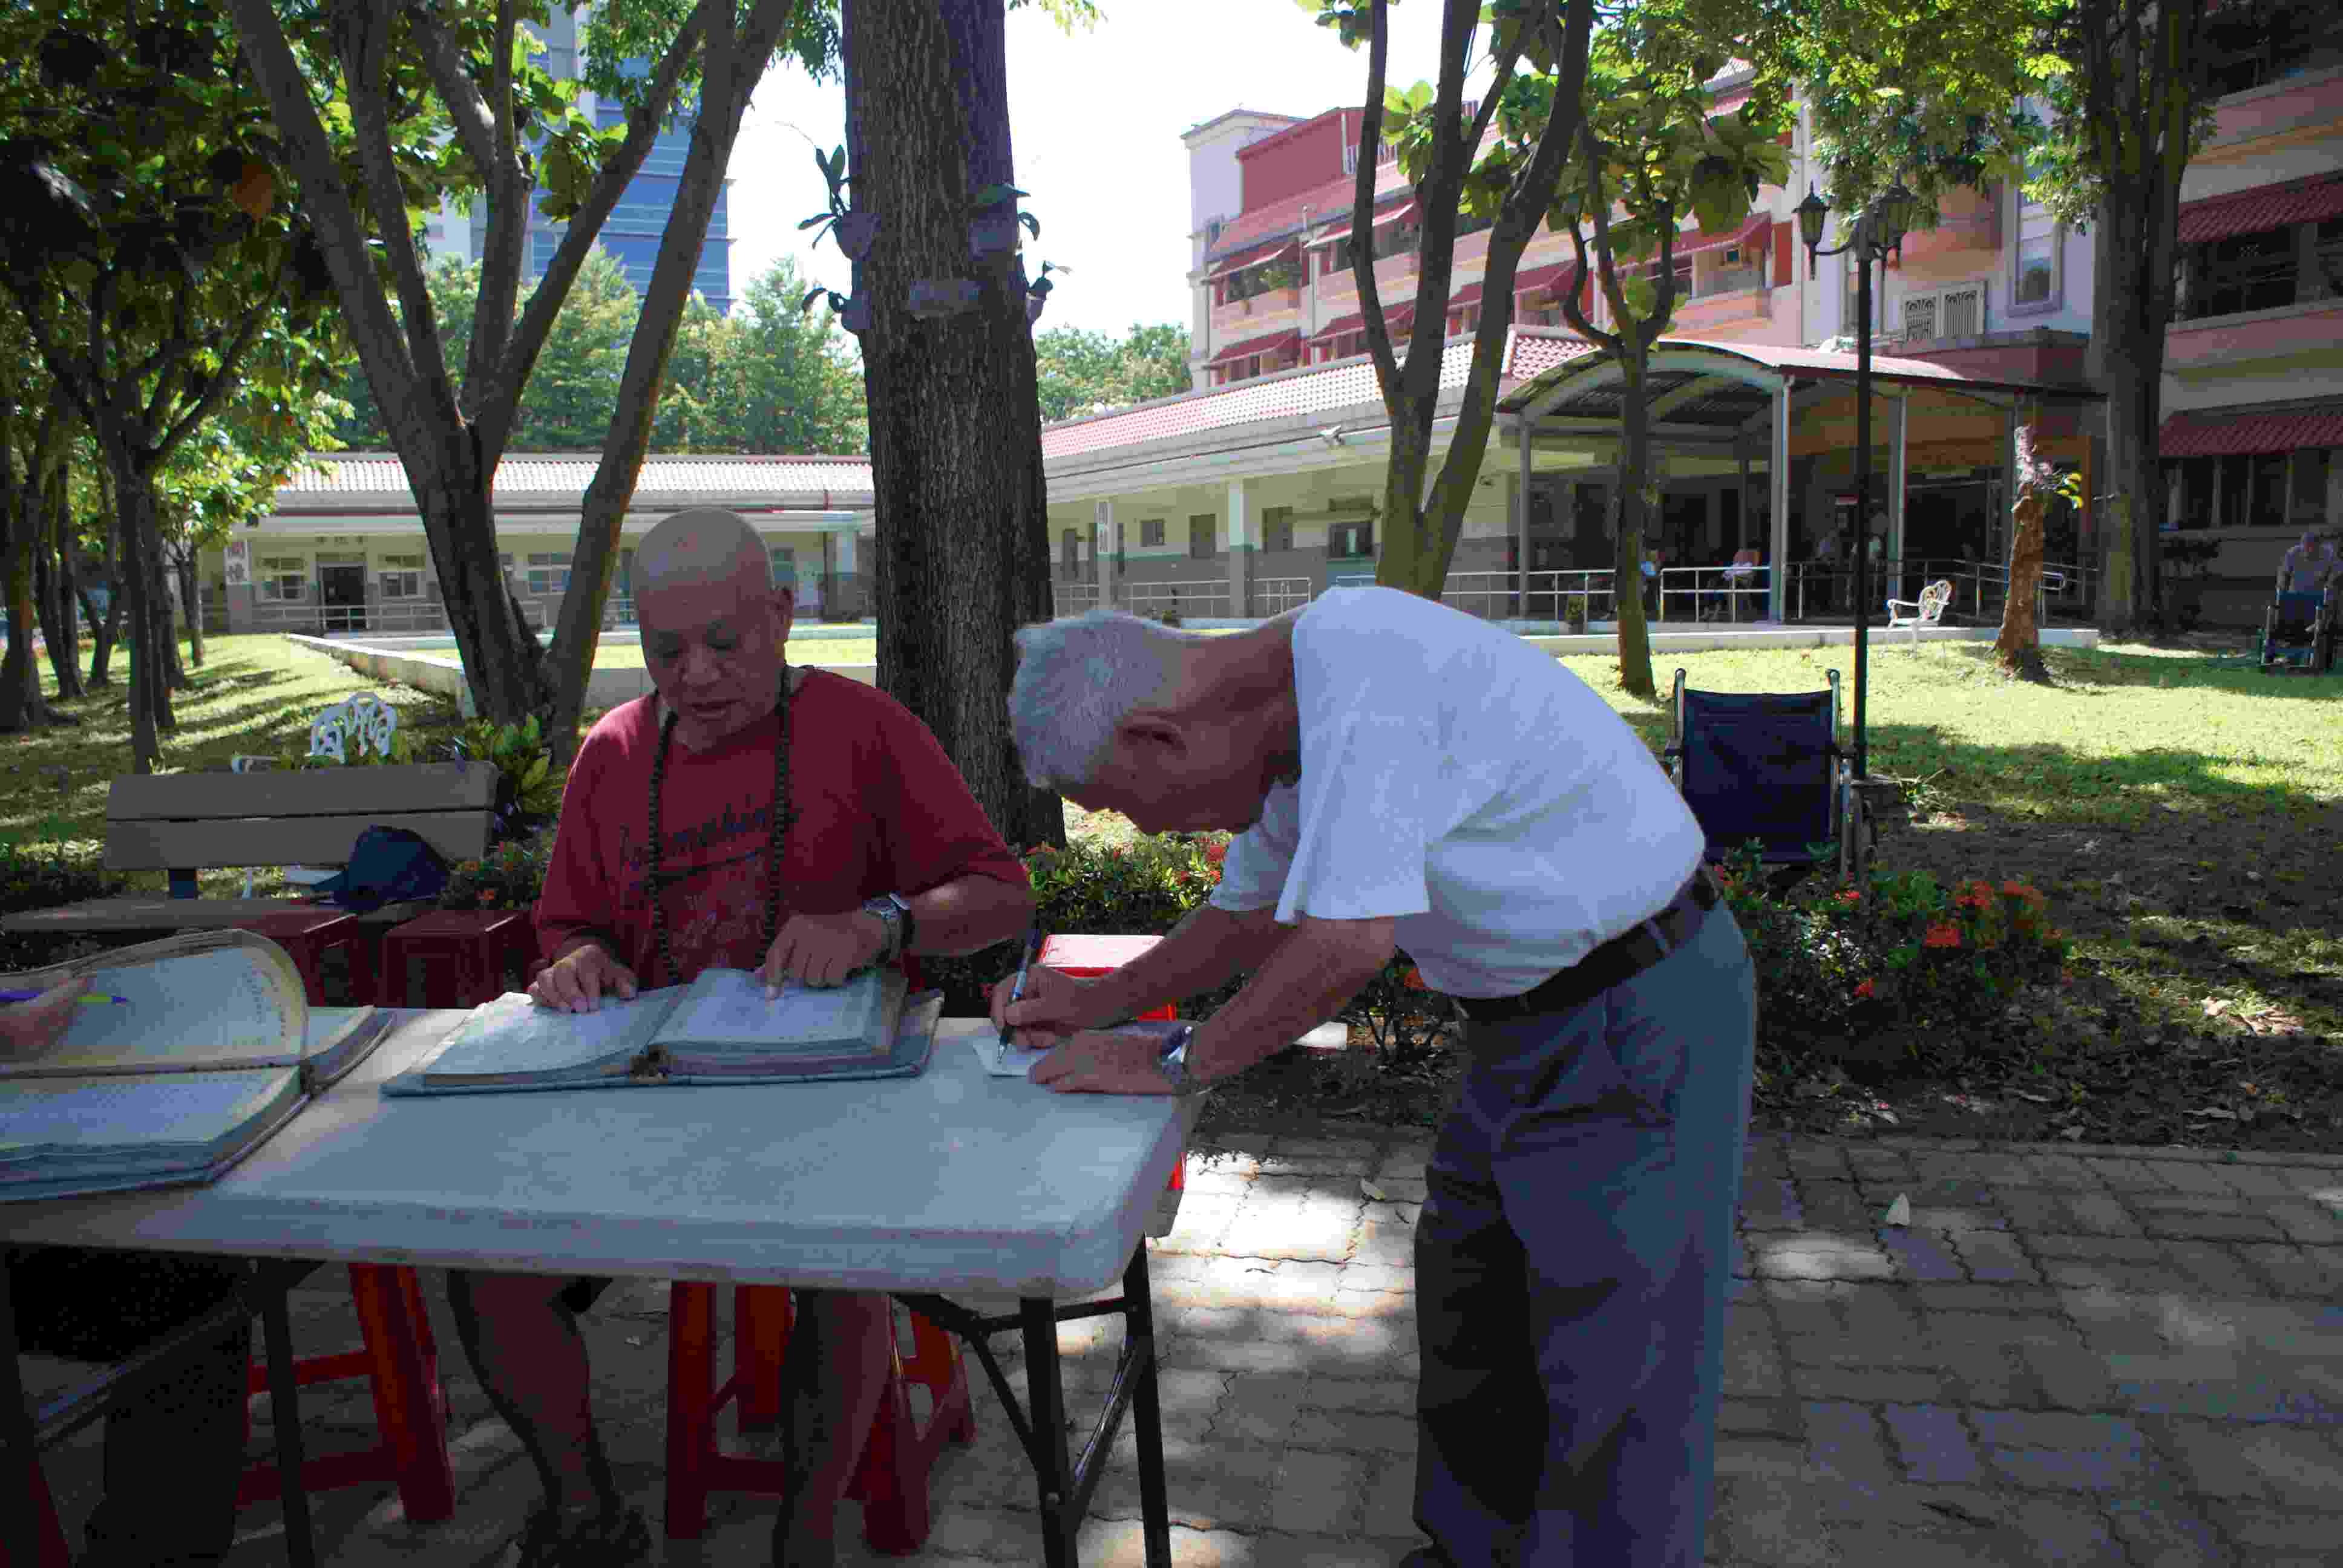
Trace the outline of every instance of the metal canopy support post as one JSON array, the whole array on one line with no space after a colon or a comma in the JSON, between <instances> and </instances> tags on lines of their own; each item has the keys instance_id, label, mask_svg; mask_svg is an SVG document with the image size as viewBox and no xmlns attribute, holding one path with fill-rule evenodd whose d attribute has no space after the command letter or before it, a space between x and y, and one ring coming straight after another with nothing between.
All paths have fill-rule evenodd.
<instances>
[{"instance_id":1,"label":"metal canopy support post","mask_svg":"<svg viewBox=\"0 0 2343 1568\"><path fill-rule=\"evenodd\" d=\"M1116 550L1114 505L1112 499L1101 499L1094 504L1093 561L1097 589L1096 602L1101 608L1111 606L1114 601L1113 588L1113 571Z\"/></svg>"},{"instance_id":2,"label":"metal canopy support post","mask_svg":"<svg viewBox=\"0 0 2343 1568\"><path fill-rule=\"evenodd\" d=\"M1858 242L1858 322L1855 537L1853 728L1855 779L1867 778L1866 698L1870 536L1872 359L1872 247L1867 238Z\"/></svg>"},{"instance_id":3,"label":"metal canopy support post","mask_svg":"<svg viewBox=\"0 0 2343 1568\"><path fill-rule=\"evenodd\" d=\"M1900 563L1904 558L1907 479L1909 410L1913 393L1907 387L1896 399L1892 436L1892 458L1889 496L1889 531L1885 554L1889 560Z\"/></svg>"},{"instance_id":4,"label":"metal canopy support post","mask_svg":"<svg viewBox=\"0 0 2343 1568\"><path fill-rule=\"evenodd\" d=\"M1749 546L1751 531L1748 516L1749 503L1750 457L1745 438L1736 435L1735 443L1738 479L1736 497L1734 547L1736 553Z\"/></svg>"},{"instance_id":5,"label":"metal canopy support post","mask_svg":"<svg viewBox=\"0 0 2343 1568\"><path fill-rule=\"evenodd\" d=\"M1769 618L1779 623L1786 618L1785 589L1788 568L1790 465L1789 458L1789 428L1792 381L1785 376L1775 391L1769 471L1772 512L1768 579Z\"/></svg>"},{"instance_id":6,"label":"metal canopy support post","mask_svg":"<svg viewBox=\"0 0 2343 1568\"><path fill-rule=\"evenodd\" d=\"M1228 481L1226 491L1225 528L1231 617L1242 619L1252 615L1250 589L1259 534L1253 517L1246 480L1238 478Z\"/></svg>"},{"instance_id":7,"label":"metal canopy support post","mask_svg":"<svg viewBox=\"0 0 2343 1568\"><path fill-rule=\"evenodd\" d=\"M1516 615L1525 619L1530 616L1529 573L1531 563L1529 528L1530 498L1533 473L1533 445L1535 422L1533 416L1525 412L1514 417L1518 450L1513 524L1515 539L1516 586L1519 593Z\"/></svg>"}]
</instances>

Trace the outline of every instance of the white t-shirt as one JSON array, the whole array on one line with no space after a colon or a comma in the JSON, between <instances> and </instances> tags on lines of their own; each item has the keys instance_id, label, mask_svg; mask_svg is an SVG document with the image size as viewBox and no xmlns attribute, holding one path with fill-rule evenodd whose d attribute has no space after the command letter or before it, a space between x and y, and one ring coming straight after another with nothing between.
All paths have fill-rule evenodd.
<instances>
[{"instance_id":1,"label":"white t-shirt","mask_svg":"<svg viewBox=\"0 0 2343 1568\"><path fill-rule=\"evenodd\" d=\"M1272 789L1260 821L1232 843L1212 903L1233 912L1274 907L1276 920L1395 918L1397 940L1436 990L1478 999L1521 994L1662 909L1694 871L1704 836L1651 750L1606 703L1546 653L1474 618L1396 589L1330 589L1300 612L1292 633L1302 768L1299 783Z\"/></svg>"}]
</instances>

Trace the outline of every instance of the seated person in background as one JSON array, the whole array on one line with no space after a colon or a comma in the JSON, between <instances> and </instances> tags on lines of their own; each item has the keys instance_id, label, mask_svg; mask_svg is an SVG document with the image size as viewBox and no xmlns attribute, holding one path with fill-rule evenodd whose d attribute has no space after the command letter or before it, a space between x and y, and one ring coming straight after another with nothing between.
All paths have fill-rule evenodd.
<instances>
[{"instance_id":1,"label":"seated person in background","mask_svg":"<svg viewBox=\"0 0 2343 1568\"><path fill-rule=\"evenodd\" d=\"M586 737L570 769L537 923L549 964L529 987L540 1006L580 1011L723 965L824 987L901 953L966 954L1023 933L1032 914L1029 876L995 831L929 729L889 697L834 674L787 668L791 595L772 586L760 538L734 513L701 509L670 516L647 536L635 561L637 609L653 693L610 711ZM491 1401L531 1453L547 1492L521 1540L521 1568L596 1568L640 1561L649 1543L641 1512L622 1505L591 1420L588 1363L576 1320L609 1282L474 1271L451 1273L450 1293L466 1351ZM775 1524L773 1559L782 1568L825 1568L833 1562L832 1515L857 1462L890 1365L888 1298L879 1293L799 1290L784 1372L789 1483Z\"/></svg>"},{"instance_id":2,"label":"seated person in background","mask_svg":"<svg viewBox=\"0 0 2343 1568\"><path fill-rule=\"evenodd\" d=\"M189 1568L223 1562L234 1543L237 1490L243 1465L248 1325L241 1322L190 1352L166 1376L117 1403L104 1419L104 1497L88 1520L83 1568ZM126 1358L226 1300L245 1271L234 1261L123 1250L55 1246L20 1249L5 1259L22 1351L108 1365ZM87 984L71 980L27 1003L0 1004L0 1060L43 1055L57 1044Z\"/></svg>"},{"instance_id":3,"label":"seated person in background","mask_svg":"<svg viewBox=\"0 0 2343 1568\"><path fill-rule=\"evenodd\" d=\"M2288 549L2282 558L2277 587L2277 592L2322 592L2337 577L2343 561L2331 539L2313 530L2303 532L2296 545Z\"/></svg>"}]
</instances>

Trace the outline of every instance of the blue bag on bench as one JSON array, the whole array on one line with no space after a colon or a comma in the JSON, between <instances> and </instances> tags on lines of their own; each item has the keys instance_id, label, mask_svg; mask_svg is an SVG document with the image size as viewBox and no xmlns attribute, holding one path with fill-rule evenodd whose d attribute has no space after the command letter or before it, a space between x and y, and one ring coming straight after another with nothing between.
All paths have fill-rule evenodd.
<instances>
[{"instance_id":1,"label":"blue bag on bench","mask_svg":"<svg viewBox=\"0 0 2343 1568\"><path fill-rule=\"evenodd\" d=\"M317 890L337 906L357 913L369 913L387 903L436 898L447 881L447 865L428 842L409 829L376 826L367 829L354 843L348 861L339 873L317 885Z\"/></svg>"}]
</instances>

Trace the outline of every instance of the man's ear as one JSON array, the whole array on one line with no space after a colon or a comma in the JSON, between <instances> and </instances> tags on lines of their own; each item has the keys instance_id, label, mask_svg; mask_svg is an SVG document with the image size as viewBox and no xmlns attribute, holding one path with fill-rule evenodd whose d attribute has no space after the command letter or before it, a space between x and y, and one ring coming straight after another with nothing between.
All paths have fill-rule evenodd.
<instances>
[{"instance_id":1,"label":"man's ear","mask_svg":"<svg viewBox=\"0 0 2343 1568\"><path fill-rule=\"evenodd\" d=\"M1116 741L1119 748L1124 749L1134 763L1144 766L1172 759L1185 751L1185 733L1177 722L1161 713L1140 709L1128 716L1117 729Z\"/></svg>"}]
</instances>

